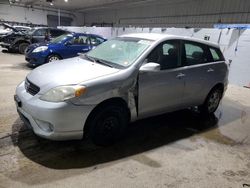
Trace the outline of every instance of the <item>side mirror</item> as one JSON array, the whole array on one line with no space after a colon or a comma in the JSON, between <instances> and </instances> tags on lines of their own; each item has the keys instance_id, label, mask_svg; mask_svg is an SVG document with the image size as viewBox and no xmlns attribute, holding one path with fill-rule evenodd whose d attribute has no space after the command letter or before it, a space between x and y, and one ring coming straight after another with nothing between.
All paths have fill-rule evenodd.
<instances>
[{"instance_id":1,"label":"side mirror","mask_svg":"<svg viewBox=\"0 0 250 188\"><path fill-rule=\"evenodd\" d=\"M151 62L149 63L147 63L143 65L140 67L140 71L147 72L155 71L159 71L160 69L160 64Z\"/></svg>"}]
</instances>

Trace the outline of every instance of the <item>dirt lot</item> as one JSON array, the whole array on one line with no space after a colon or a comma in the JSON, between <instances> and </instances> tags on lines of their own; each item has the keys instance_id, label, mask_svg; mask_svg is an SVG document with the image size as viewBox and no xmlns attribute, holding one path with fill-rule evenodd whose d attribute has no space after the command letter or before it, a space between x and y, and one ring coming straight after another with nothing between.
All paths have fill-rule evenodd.
<instances>
[{"instance_id":1,"label":"dirt lot","mask_svg":"<svg viewBox=\"0 0 250 188\"><path fill-rule=\"evenodd\" d=\"M30 71L26 66L24 56L15 54L0 53L0 187L86 187L146 187L151 188L160 187L223 188L238 188L250 186L250 90L234 86L230 86L220 106L215 115L207 118L202 117L196 112L185 110L164 115L144 120L131 124L125 139L115 145L105 148L93 146L89 141L79 141L53 142L36 137L30 130L26 129L17 114L13 98L16 85L21 82Z\"/></svg>"}]
</instances>

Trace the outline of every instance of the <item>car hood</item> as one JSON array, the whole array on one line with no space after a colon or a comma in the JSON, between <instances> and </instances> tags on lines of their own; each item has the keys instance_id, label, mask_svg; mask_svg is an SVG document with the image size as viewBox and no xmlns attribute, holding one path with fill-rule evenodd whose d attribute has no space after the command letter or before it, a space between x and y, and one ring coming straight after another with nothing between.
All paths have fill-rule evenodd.
<instances>
[{"instance_id":1,"label":"car hood","mask_svg":"<svg viewBox=\"0 0 250 188\"><path fill-rule=\"evenodd\" d=\"M118 69L112 68L107 66L92 62L83 59L78 57L68 59L46 64L35 69L30 73L28 74L27 79L41 88L41 91L46 88L47 89L58 86L65 85L70 85L82 83L82 82L100 77L120 71Z\"/></svg>"},{"instance_id":2,"label":"car hood","mask_svg":"<svg viewBox=\"0 0 250 188\"><path fill-rule=\"evenodd\" d=\"M1 24L4 25L5 28L8 28L12 30L16 33L19 33L23 35L26 35L25 32L17 30L16 28L8 24L4 23Z\"/></svg>"},{"instance_id":3,"label":"car hood","mask_svg":"<svg viewBox=\"0 0 250 188\"><path fill-rule=\"evenodd\" d=\"M31 44L29 47L29 49L34 49L38 47L43 46L54 47L59 45L59 43L33 43L35 44Z\"/></svg>"},{"instance_id":4,"label":"car hood","mask_svg":"<svg viewBox=\"0 0 250 188\"><path fill-rule=\"evenodd\" d=\"M35 43L30 45L29 45L28 49L31 50L32 48L32 50L40 46L48 46L48 43Z\"/></svg>"},{"instance_id":5,"label":"car hood","mask_svg":"<svg viewBox=\"0 0 250 188\"><path fill-rule=\"evenodd\" d=\"M6 30L5 28L5 30L3 29L1 30L0 31L0 35L5 35L11 32L10 30Z\"/></svg>"},{"instance_id":6,"label":"car hood","mask_svg":"<svg viewBox=\"0 0 250 188\"><path fill-rule=\"evenodd\" d=\"M11 29L16 32L17 32L19 31L10 25L5 23L4 23L1 24L5 26L4 27Z\"/></svg>"}]
</instances>

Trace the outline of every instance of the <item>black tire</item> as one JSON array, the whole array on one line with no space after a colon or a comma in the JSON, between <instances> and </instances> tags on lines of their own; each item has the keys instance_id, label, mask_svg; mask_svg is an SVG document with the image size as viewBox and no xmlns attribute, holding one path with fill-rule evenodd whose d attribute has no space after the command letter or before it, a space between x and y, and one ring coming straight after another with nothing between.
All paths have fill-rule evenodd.
<instances>
[{"instance_id":1,"label":"black tire","mask_svg":"<svg viewBox=\"0 0 250 188\"><path fill-rule=\"evenodd\" d=\"M26 49L29 45L28 43L21 43L20 45L19 43L18 50L19 48L19 53L24 54Z\"/></svg>"},{"instance_id":2,"label":"black tire","mask_svg":"<svg viewBox=\"0 0 250 188\"><path fill-rule=\"evenodd\" d=\"M199 110L200 110L202 114L206 114L209 115L214 113L217 109L219 105L222 98L223 92L223 90L219 87L215 87L215 88L211 90L206 99L203 105L199 106Z\"/></svg>"},{"instance_id":3,"label":"black tire","mask_svg":"<svg viewBox=\"0 0 250 188\"><path fill-rule=\"evenodd\" d=\"M61 58L61 57L55 54L52 54L47 57L47 61L45 62L49 63L54 61L62 59Z\"/></svg>"},{"instance_id":4,"label":"black tire","mask_svg":"<svg viewBox=\"0 0 250 188\"><path fill-rule=\"evenodd\" d=\"M122 138L124 132L125 132L128 122L128 113L126 109L119 105L111 104L103 107L97 110L93 115L89 122L89 135L93 143L97 145L103 146L107 146L112 144L121 138Z\"/></svg>"}]
</instances>

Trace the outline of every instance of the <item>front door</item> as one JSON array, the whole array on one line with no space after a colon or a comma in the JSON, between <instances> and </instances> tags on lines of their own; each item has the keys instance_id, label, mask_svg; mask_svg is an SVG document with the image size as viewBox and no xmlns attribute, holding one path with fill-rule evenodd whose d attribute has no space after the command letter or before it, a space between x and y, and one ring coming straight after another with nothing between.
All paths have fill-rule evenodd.
<instances>
[{"instance_id":1,"label":"front door","mask_svg":"<svg viewBox=\"0 0 250 188\"><path fill-rule=\"evenodd\" d=\"M181 58L180 55L180 41L175 40L171 40L162 43L155 48L149 55L146 60L146 62L150 63L152 62L160 64L161 69L157 71L140 71L139 76L138 85L139 89L138 110L139 114L139 118L142 118L154 115L163 113L177 109L181 108L182 103L182 99L185 82L185 75L181 72L183 71Z\"/></svg>"}]
</instances>

